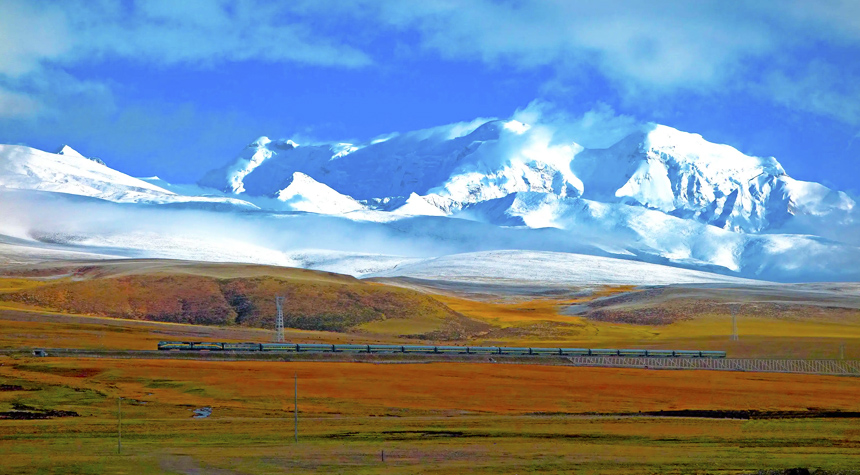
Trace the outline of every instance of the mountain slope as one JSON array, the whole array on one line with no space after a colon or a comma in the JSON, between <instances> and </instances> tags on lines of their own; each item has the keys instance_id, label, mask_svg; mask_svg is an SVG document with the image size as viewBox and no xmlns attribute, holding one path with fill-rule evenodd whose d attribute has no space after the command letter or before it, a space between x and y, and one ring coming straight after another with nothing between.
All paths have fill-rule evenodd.
<instances>
[{"instance_id":1,"label":"mountain slope","mask_svg":"<svg viewBox=\"0 0 860 475\"><path fill-rule=\"evenodd\" d=\"M460 134L442 128L399 135L389 139L356 146L344 143L302 146L284 140L273 142L264 137L251 144L234 163L208 173L200 183L239 195L275 196L294 173L300 172L353 198L373 203L408 199L425 214L453 214L468 206L522 192L549 193L561 198L582 197L598 202L631 204L734 231L753 232L777 230L799 215L832 222L852 221L855 202L845 194L817 184L792 179L775 158L750 157L729 146L709 143L700 136L659 125L649 125L606 149L586 149L574 143L558 143L545 127L531 127L516 121L494 120ZM423 197L439 212L425 206L417 197Z\"/></svg>"},{"instance_id":2,"label":"mountain slope","mask_svg":"<svg viewBox=\"0 0 860 475\"><path fill-rule=\"evenodd\" d=\"M348 196L341 194L329 187L300 172L295 172L291 178L289 185L277 192L277 198L292 210L325 214L342 214L364 209L363 205Z\"/></svg>"},{"instance_id":3,"label":"mountain slope","mask_svg":"<svg viewBox=\"0 0 860 475\"><path fill-rule=\"evenodd\" d=\"M226 204L248 208L255 207L245 201L227 197L186 196L177 194L143 180L132 177L108 167L103 162L86 158L66 145L56 154L42 151L25 146L7 145L0 145L0 186L17 189L47 191L92 197L115 202L158 203L173 203Z\"/></svg>"},{"instance_id":4,"label":"mountain slope","mask_svg":"<svg viewBox=\"0 0 860 475\"><path fill-rule=\"evenodd\" d=\"M844 193L790 177L775 158L750 157L729 146L709 143L700 136L657 125L646 126L606 149L587 149L561 138L557 129L510 120L490 120L397 134L364 143L298 144L290 140L257 139L229 164L210 172L196 185L171 185L157 178L134 179L66 148L58 155L15 146L0 147L0 205L4 215L0 234L97 254L265 263L329 269L359 275L381 272L420 259L473 252L505 250L561 252L624 259L750 278L789 281L860 279L860 220L854 201ZM87 201L88 197L128 204L103 206Z\"/></svg>"},{"instance_id":5,"label":"mountain slope","mask_svg":"<svg viewBox=\"0 0 860 475\"><path fill-rule=\"evenodd\" d=\"M620 259L564 253L527 251L491 251L475 253L457 254L405 264L390 270L372 274L367 277L408 277L456 282L483 283L491 282L517 285L532 284L543 284L577 286L600 285L664 285L676 283L721 283L754 284L754 281L671 267Z\"/></svg>"}]
</instances>

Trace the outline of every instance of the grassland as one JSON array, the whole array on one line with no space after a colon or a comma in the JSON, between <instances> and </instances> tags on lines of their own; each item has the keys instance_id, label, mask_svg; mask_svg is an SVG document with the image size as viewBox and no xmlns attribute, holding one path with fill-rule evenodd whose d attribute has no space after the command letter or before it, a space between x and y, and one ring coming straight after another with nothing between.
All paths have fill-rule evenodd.
<instances>
[{"instance_id":1,"label":"grassland","mask_svg":"<svg viewBox=\"0 0 860 475\"><path fill-rule=\"evenodd\" d=\"M272 328L275 311L273 294L288 296L285 312L289 338L295 341L417 343L439 343L568 347L626 347L725 350L733 357L837 358L843 344L847 357L860 357L860 295L850 291L792 286L718 289L684 288L639 289L629 286L555 290L552 296L468 294L430 286L408 287L360 281L348 276L312 271L237 264L204 264L178 261L132 260L101 263L48 264L7 270L0 281L0 347L48 347L152 349L159 339L267 341L272 335L260 328ZM176 323L209 323L196 326L121 324L107 320L86 319L93 316ZM738 314L741 341L730 341L732 304ZM68 320L67 312L88 318Z\"/></svg>"},{"instance_id":2,"label":"grassland","mask_svg":"<svg viewBox=\"0 0 860 475\"><path fill-rule=\"evenodd\" d=\"M32 420L0 420L0 472L5 473L621 473L749 473L757 470L803 467L843 470L860 466L860 418L800 418L796 415L860 411L860 378L698 371L665 371L478 363L401 364L0 357L0 412L52 415L49 411L69 411L80 416ZM294 321L285 338L301 342L441 343L534 346L686 348L727 350L730 356L833 358L844 343L848 357L860 356L860 314L851 294L832 300L758 292L754 295L708 290L645 290L628 287L601 287L532 295L473 295L429 288L403 288L326 273L258 266L204 264L148 260L32 266L0 278L0 348L44 347L152 350L159 340L270 341L271 295L290 292L292 315L318 320L355 313L369 317L334 319L338 326L310 327ZM638 416L642 413L674 410L791 412L793 418L758 420ZM300 443L292 442L293 375L299 379ZM739 299L740 342L729 342L731 303ZM123 397L123 452L116 455L116 410L118 397ZM213 407L210 418L192 419L192 408ZM187 324L195 312L203 312L210 325Z\"/></svg>"},{"instance_id":3,"label":"grassland","mask_svg":"<svg viewBox=\"0 0 860 475\"><path fill-rule=\"evenodd\" d=\"M211 325L233 325L271 328L274 324L275 307L273 295L286 296L284 307L285 325L291 328L310 330L345 331L364 323L387 320L422 320L425 324L421 330L455 338L463 334L464 318L429 295L403 288L363 282L348 276L297 269L272 268L264 266L221 265L145 260L28 268L6 271L13 276L0 280L0 301L61 312L140 320Z\"/></svg>"},{"instance_id":4,"label":"grassland","mask_svg":"<svg viewBox=\"0 0 860 475\"><path fill-rule=\"evenodd\" d=\"M80 417L33 420L0 421L0 456L6 473L452 473L736 473L767 468L818 467L834 470L860 464L860 419L729 420L592 415L588 413L630 413L671 408L711 410L744 409L806 411L809 407L848 411L860 411L860 380L852 378L709 372L628 370L510 365L443 364L389 365L346 363L288 363L137 360L1 358L0 375L4 383L21 389L0 392L0 411L16 407L75 411ZM300 443L292 442L293 375L299 380ZM117 397L123 397L123 455L117 455ZM206 406L214 408L209 419L192 419L192 409Z\"/></svg>"}]
</instances>

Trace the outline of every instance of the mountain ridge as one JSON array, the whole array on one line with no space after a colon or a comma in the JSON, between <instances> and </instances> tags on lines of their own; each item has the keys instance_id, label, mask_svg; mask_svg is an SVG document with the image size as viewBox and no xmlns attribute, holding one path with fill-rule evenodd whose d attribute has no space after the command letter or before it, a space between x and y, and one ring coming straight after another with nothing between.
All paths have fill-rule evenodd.
<instances>
[{"instance_id":1,"label":"mountain ridge","mask_svg":"<svg viewBox=\"0 0 860 475\"><path fill-rule=\"evenodd\" d=\"M0 197L8 225L0 227L0 234L96 253L262 263L331 269L357 275L385 272L405 263L461 253L516 250L526 259L530 252L560 252L617 258L756 279L787 281L860 279L851 262L860 265L860 249L855 202L843 192L790 177L774 157L750 157L729 146L709 143L702 136L652 124L603 149L590 149L556 138L551 129L514 120L490 120L391 135L364 143L337 142L314 144L260 137L247 146L236 159L205 174L197 185L173 185L155 177L135 179L65 148L59 155L19 146L0 146L0 187L23 190ZM72 199L49 199L36 192L77 195L122 204L121 208ZM79 219L89 213L108 213L115 221ZM66 215L56 213L53 208L70 209Z\"/></svg>"}]
</instances>

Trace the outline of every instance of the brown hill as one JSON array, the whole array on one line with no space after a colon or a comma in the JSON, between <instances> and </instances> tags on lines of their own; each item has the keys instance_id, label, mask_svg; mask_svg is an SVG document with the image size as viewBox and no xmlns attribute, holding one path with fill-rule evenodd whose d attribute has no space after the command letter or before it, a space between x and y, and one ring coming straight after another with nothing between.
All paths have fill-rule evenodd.
<instances>
[{"instance_id":1,"label":"brown hill","mask_svg":"<svg viewBox=\"0 0 860 475\"><path fill-rule=\"evenodd\" d=\"M43 285L0 294L0 300L19 302L59 311L122 318L184 323L273 327L276 310L274 295L283 295L286 299L284 308L285 326L300 329L345 331L365 323L390 319L432 319L447 327L467 319L430 296L413 290L362 281L349 276L299 269L233 264L206 264L177 261L149 260L126 260L101 263L78 263L7 270L6 275L44 278Z\"/></svg>"}]
</instances>

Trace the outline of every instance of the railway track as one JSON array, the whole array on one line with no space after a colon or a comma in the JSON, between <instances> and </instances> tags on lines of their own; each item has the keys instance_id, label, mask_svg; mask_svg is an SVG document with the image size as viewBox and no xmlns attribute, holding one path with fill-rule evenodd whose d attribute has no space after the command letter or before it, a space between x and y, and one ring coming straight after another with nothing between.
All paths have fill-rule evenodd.
<instances>
[{"instance_id":1,"label":"railway track","mask_svg":"<svg viewBox=\"0 0 860 475\"><path fill-rule=\"evenodd\" d=\"M144 350L103 350L51 348L44 350L48 358L55 357L109 358L126 359L179 359L229 361L281 361L360 362L378 364L410 364L444 362L463 362L497 364L531 364L596 367L654 369L671 370L699 370L757 372L850 376L860 376L860 360L759 359L743 358L677 358L606 356L511 355L483 354L432 354L360 353L268 352L214 351L191 352ZM33 357L33 349L17 349L13 350L0 350L0 355L16 357Z\"/></svg>"}]
</instances>

